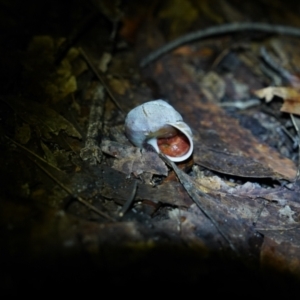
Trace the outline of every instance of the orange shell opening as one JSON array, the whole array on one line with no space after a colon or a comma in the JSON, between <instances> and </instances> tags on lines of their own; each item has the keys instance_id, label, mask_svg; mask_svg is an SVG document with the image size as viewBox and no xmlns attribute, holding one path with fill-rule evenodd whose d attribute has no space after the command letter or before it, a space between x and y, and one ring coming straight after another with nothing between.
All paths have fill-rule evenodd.
<instances>
[{"instance_id":1,"label":"orange shell opening","mask_svg":"<svg viewBox=\"0 0 300 300\"><path fill-rule=\"evenodd\" d=\"M158 138L157 140L157 144L159 148L162 153L171 157L178 157L182 156L188 152L190 147L190 144L188 139L184 134L179 131L178 130L177 135L167 138Z\"/></svg>"}]
</instances>

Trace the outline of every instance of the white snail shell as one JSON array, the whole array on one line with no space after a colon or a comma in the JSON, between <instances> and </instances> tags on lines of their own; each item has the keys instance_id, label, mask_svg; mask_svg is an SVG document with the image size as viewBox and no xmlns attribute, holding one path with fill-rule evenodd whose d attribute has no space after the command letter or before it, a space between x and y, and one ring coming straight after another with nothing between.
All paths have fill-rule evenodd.
<instances>
[{"instance_id":1,"label":"white snail shell","mask_svg":"<svg viewBox=\"0 0 300 300\"><path fill-rule=\"evenodd\" d=\"M156 152L163 153L171 160L175 162L180 162L185 160L190 157L193 151L193 146L192 133L190 128L187 124L183 122L182 116L170 105L166 102L162 100L153 100L138 106L129 112L125 121L125 132L129 140L136 146L142 148L147 143L153 146Z\"/></svg>"}]
</instances>

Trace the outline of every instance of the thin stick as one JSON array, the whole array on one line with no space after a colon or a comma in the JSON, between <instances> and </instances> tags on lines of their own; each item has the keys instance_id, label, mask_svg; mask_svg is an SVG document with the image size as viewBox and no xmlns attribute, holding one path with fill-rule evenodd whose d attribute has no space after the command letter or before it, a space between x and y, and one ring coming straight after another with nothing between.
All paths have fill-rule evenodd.
<instances>
[{"instance_id":1,"label":"thin stick","mask_svg":"<svg viewBox=\"0 0 300 300\"><path fill-rule=\"evenodd\" d=\"M295 229L299 229L300 227L298 226L293 226L295 227L282 228L284 227L268 228L260 228L256 227L255 230L258 231L286 231Z\"/></svg>"},{"instance_id":2,"label":"thin stick","mask_svg":"<svg viewBox=\"0 0 300 300\"><path fill-rule=\"evenodd\" d=\"M79 50L81 54L84 58L89 66L92 70L98 79L104 87L111 99L116 106L122 114L124 117L124 112L123 110L111 92L109 88L95 67L92 63L89 58L85 52L82 48L79 48Z\"/></svg>"},{"instance_id":3,"label":"thin stick","mask_svg":"<svg viewBox=\"0 0 300 300\"><path fill-rule=\"evenodd\" d=\"M40 160L47 164L53 168L59 171L60 171L62 170L56 167L56 166L52 164L47 161L30 150L7 136L4 137L16 145L20 148L24 150Z\"/></svg>"},{"instance_id":4,"label":"thin stick","mask_svg":"<svg viewBox=\"0 0 300 300\"><path fill-rule=\"evenodd\" d=\"M180 46L194 41L199 40L213 36L221 35L246 31L256 31L268 33L273 34L280 34L284 35L300 37L300 29L295 27L281 25L277 25L262 23L233 23L231 24L225 24L211 27L201 30L186 34L166 44L160 48L154 51L144 58L140 63L140 67L144 67L148 65L157 59L164 54L173 50Z\"/></svg>"},{"instance_id":5,"label":"thin stick","mask_svg":"<svg viewBox=\"0 0 300 300\"><path fill-rule=\"evenodd\" d=\"M260 54L262 58L269 67L270 67L276 72L285 80L292 84L294 86L299 86L299 79L295 76L293 75L287 70L282 67L277 63L274 60L268 53L265 47L261 47L260 50Z\"/></svg>"},{"instance_id":6,"label":"thin stick","mask_svg":"<svg viewBox=\"0 0 300 300\"><path fill-rule=\"evenodd\" d=\"M130 196L125 203L122 208L121 212L119 214L120 217L123 217L131 205L135 197L137 190L137 181L134 181L134 184L131 195Z\"/></svg>"},{"instance_id":7,"label":"thin stick","mask_svg":"<svg viewBox=\"0 0 300 300\"><path fill-rule=\"evenodd\" d=\"M79 196L75 196L73 192L70 189L60 182L49 172L37 162L30 158L34 163L38 165L38 167L44 171L49 177L63 189L70 195L76 199L78 201L87 207L101 216L111 221L116 221L115 219L106 214L99 210L94 206L89 203L81 197Z\"/></svg>"},{"instance_id":8,"label":"thin stick","mask_svg":"<svg viewBox=\"0 0 300 300\"><path fill-rule=\"evenodd\" d=\"M115 219L104 213L99 210L95 207L79 196L75 196L73 192L70 189L60 182L49 172L36 161L33 159L29 157L30 161L31 160L42 170L56 183L70 195L93 211L100 215L101 216L111 221L116 221ZM5 137L14 143L18 146L26 151L35 157L53 167L52 165L51 165L46 161L25 147L16 142L8 137Z\"/></svg>"}]
</instances>

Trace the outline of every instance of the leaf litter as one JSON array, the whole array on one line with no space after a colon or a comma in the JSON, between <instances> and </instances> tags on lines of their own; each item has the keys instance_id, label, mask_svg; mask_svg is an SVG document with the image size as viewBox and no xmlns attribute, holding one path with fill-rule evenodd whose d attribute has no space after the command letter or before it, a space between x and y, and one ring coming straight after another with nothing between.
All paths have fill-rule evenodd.
<instances>
[{"instance_id":1,"label":"leaf litter","mask_svg":"<svg viewBox=\"0 0 300 300\"><path fill-rule=\"evenodd\" d=\"M231 250L249 260L267 262L272 256L271 250L274 246L291 270L299 270L300 266L297 250L299 238L297 229L299 221L299 180L293 180L297 177L295 164L291 159L281 156L276 149L258 140L250 131L229 115L230 108L220 105L227 100L243 101L242 96L249 97L249 91L258 90L258 80L237 56L236 70L227 72L219 68L209 73L206 67L212 63L222 44L230 44L233 40L220 38L217 44L213 40L202 44L186 45L185 52L169 53L142 71L142 77L133 65L129 78L118 78L114 59L122 60L118 51L110 58L111 64L105 66L102 84L107 91L106 81L111 84L117 100L126 111L150 97L149 87L144 82L145 77L153 93L167 99L184 117L194 130L195 144L193 163L198 166L204 178L198 178L195 170L186 163L184 172L174 164L170 167L177 174L179 181L170 180L171 176L168 168L156 153L144 151L128 145L122 128L116 135L111 135L112 129L122 118L120 111L109 103L112 99L110 90L107 101L102 101L104 115L100 138L93 132L90 136L96 142L91 145L103 150L104 160L98 153L86 162L79 157L80 150L87 146L86 139L80 132L88 132L88 119L94 111L85 110L84 95L94 73L81 65L80 71L73 74L71 63L81 53L75 49L70 52L70 61L61 63L62 69L57 69L57 81L51 81L52 75L45 74L35 92L32 102L23 97L2 97L20 120L12 132L19 132L15 137L18 141L12 142L11 131L4 126L5 135L9 137L4 144L11 158L15 159L22 151L28 152L28 159L22 155L19 160L21 166L29 165L31 169L38 168L47 175L53 186L59 186L65 193L57 194L55 210L44 214L51 227L50 216L63 220L67 214L66 224L79 224L79 229L67 235L68 226L61 230L76 246L74 236L80 234L85 250L89 252L88 240L90 236L96 240L100 237L101 241L144 241L146 235L152 246L160 239L175 239L189 243L195 242L201 250ZM178 25L182 20L184 10L191 16L186 24L186 28L193 28L201 9L216 20L223 20L205 3L197 8L189 2L182 12L168 9L169 2L158 15L159 21L168 25L165 31L173 38L182 33ZM138 56L146 48L157 46L163 39L161 30L152 24L150 33L143 27L138 30L135 26L125 35L136 42ZM44 181L32 174L23 178L20 195L26 195L38 203L50 201L43 187ZM67 108L71 94L78 99L79 109L73 113L75 117L71 122L50 107L55 102ZM37 44L51 45L42 65L53 66L53 50L57 41L49 37L36 38ZM77 144L67 150L60 142L53 143L53 136L60 136L64 131L69 138L76 138ZM290 96L296 91L288 88L269 88L266 95ZM70 165L63 172L53 153L64 153L64 158L69 160ZM284 110L296 114L294 102L289 102L289 107ZM34 85L35 74L28 74L27 79ZM36 101L41 88L47 96ZM31 59L34 63L33 54L38 48L30 46ZM81 79L85 72L89 72L88 83ZM139 35L146 37L147 41L141 44ZM34 152L40 148L45 157ZM42 140L36 144L38 131ZM74 201L84 205L73 206ZM95 242L94 251L100 251ZM97 218L89 213L92 211L97 214ZM154 32L158 38L151 40ZM243 76L236 78L243 69ZM114 139L118 135L122 143ZM3 163L7 172L10 167ZM236 51L229 47L228 53ZM117 13L118 21L123 17ZM172 20L178 13L180 18ZM24 149L27 144L31 152ZM99 52L98 65L102 56ZM56 88L49 90L51 84ZM29 67L30 60L24 65ZM89 53L85 47L85 56ZM81 90L77 90L79 81ZM108 14L114 20L114 15ZM230 84L234 89L229 90ZM82 128L78 124L87 126Z\"/></svg>"}]
</instances>

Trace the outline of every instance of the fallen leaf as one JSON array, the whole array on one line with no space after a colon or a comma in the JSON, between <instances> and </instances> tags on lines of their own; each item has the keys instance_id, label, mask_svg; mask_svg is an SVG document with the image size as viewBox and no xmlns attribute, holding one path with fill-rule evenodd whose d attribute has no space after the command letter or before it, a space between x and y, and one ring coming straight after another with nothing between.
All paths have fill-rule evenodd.
<instances>
[{"instance_id":1,"label":"fallen leaf","mask_svg":"<svg viewBox=\"0 0 300 300\"><path fill-rule=\"evenodd\" d=\"M300 98L296 100L290 99L284 99L284 102L280 110L283 112L285 112L300 115ZM299 95L300 97L300 94Z\"/></svg>"},{"instance_id":2,"label":"fallen leaf","mask_svg":"<svg viewBox=\"0 0 300 300\"><path fill-rule=\"evenodd\" d=\"M268 87L258 90L257 90L253 93L260 98L265 98L266 100L266 102L270 102L275 96L280 97L284 99L290 99L300 101L300 91L299 91L296 89L288 87Z\"/></svg>"},{"instance_id":3,"label":"fallen leaf","mask_svg":"<svg viewBox=\"0 0 300 300\"><path fill-rule=\"evenodd\" d=\"M185 62L178 58L174 60L174 55L170 54L165 56L150 66L143 70L144 76L152 80L156 83L160 91L173 107L182 114L183 118L193 130L195 143L194 154L195 163L222 173L241 176L281 178L292 180L296 177L296 167L293 161L281 155L266 144L258 141L251 132L240 125L238 120L231 117L219 106L208 101L198 83L196 78L185 69ZM171 84L164 84L168 82Z\"/></svg>"},{"instance_id":4,"label":"fallen leaf","mask_svg":"<svg viewBox=\"0 0 300 300\"><path fill-rule=\"evenodd\" d=\"M275 96L283 98L284 102L280 110L280 111L300 115L300 90L295 88L287 87L266 87L268 88L261 89L254 92L254 94L260 98L265 98L266 102L270 102Z\"/></svg>"},{"instance_id":5,"label":"fallen leaf","mask_svg":"<svg viewBox=\"0 0 300 300\"><path fill-rule=\"evenodd\" d=\"M113 168L119 171L128 175L132 174L139 175L145 172L148 172L152 174L168 176L168 169L163 161L159 157L157 153L153 152L142 151L138 148L121 144L116 142L106 140L101 143L101 148L103 152L117 158L113 164Z\"/></svg>"},{"instance_id":6,"label":"fallen leaf","mask_svg":"<svg viewBox=\"0 0 300 300\"><path fill-rule=\"evenodd\" d=\"M194 160L196 164L206 167L208 169L223 173L232 175L237 176L253 178L271 178L282 179L283 176L279 173L275 172L270 167L266 166L252 158L242 155L237 154L219 149L206 147L203 143L195 141L194 146Z\"/></svg>"},{"instance_id":7,"label":"fallen leaf","mask_svg":"<svg viewBox=\"0 0 300 300\"><path fill-rule=\"evenodd\" d=\"M135 180L129 177L125 174L108 166L103 165L99 166L88 165L86 169L85 168L70 178L70 176L65 176L64 184L70 188L75 193L79 194L86 199L89 199L99 194L106 199L112 199L118 203L122 204L131 196ZM162 203L181 206L188 207L192 204L192 201L179 182L168 182L155 187L151 185L139 183L134 200L135 202L138 201L148 200L154 203Z\"/></svg>"}]
</instances>

